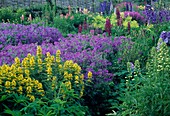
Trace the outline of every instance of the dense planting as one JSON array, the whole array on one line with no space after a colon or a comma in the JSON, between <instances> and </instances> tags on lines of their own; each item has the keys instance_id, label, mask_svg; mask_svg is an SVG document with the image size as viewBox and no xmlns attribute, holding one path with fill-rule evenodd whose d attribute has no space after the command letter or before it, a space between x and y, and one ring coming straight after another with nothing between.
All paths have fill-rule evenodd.
<instances>
[{"instance_id":1,"label":"dense planting","mask_svg":"<svg viewBox=\"0 0 170 116\"><path fill-rule=\"evenodd\" d=\"M5 8L0 8L0 19L3 23L0 23L0 105L1 103L0 115L8 115L19 116L23 115L62 116L94 116L115 115L120 116L135 115L152 115L156 116L161 115L170 115L170 109L169 105L170 101L169 92L170 60L169 56L170 40L170 9L165 6L165 2L159 1L152 1L152 5L147 5L137 1L131 2L105 1L101 1L98 6L93 6L93 9L74 8L71 6L59 9L53 1L49 0L47 4L41 6L34 9L24 8L17 9ZM98 13L90 12L97 11Z\"/></svg>"}]
</instances>

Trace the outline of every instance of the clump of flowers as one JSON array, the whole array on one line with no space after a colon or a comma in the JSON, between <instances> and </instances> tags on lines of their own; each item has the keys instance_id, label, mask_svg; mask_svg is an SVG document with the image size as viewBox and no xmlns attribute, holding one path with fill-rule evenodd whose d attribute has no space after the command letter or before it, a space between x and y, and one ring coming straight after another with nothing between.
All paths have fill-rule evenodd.
<instances>
[{"instance_id":1,"label":"clump of flowers","mask_svg":"<svg viewBox=\"0 0 170 116\"><path fill-rule=\"evenodd\" d=\"M164 42L169 45L170 45L170 31L166 32L167 31L162 31L160 35L160 39L161 37L163 41Z\"/></svg>"},{"instance_id":2,"label":"clump of flowers","mask_svg":"<svg viewBox=\"0 0 170 116\"><path fill-rule=\"evenodd\" d=\"M30 70L27 68L32 65L33 65L34 60L35 62L34 58L32 58L32 56L29 56L25 58L26 59L22 61L22 65L19 58L17 56L15 59L15 63L10 66L9 66L5 64L1 66L0 67L0 92L3 92L5 94L16 93L20 94L25 95L28 97L29 97L30 101L34 101L36 97L40 97L44 96L45 92L43 88L42 83L40 82L36 79L32 78L30 74ZM25 60L28 60L28 57L31 57L30 61L29 63Z\"/></svg>"},{"instance_id":3,"label":"clump of flowers","mask_svg":"<svg viewBox=\"0 0 170 116\"><path fill-rule=\"evenodd\" d=\"M170 21L170 10L162 10L156 11L151 7L153 6L148 5L144 8L146 9L142 12L146 20L153 24L158 24L159 23L166 22Z\"/></svg>"},{"instance_id":4,"label":"clump of flowers","mask_svg":"<svg viewBox=\"0 0 170 116\"><path fill-rule=\"evenodd\" d=\"M55 90L58 91L61 96L65 96L64 98L68 97L65 94L65 89L70 90L74 89L75 93L81 97L83 96L84 86L84 76L81 72L81 68L78 64L73 62L72 60L68 60L63 64L60 57L60 50L57 50L56 55L56 56L51 55L48 51L45 58L43 54L42 53L42 49L39 45L37 48L36 56L34 56L29 53L21 62L17 56L15 59L14 63L10 66L9 66L5 64L1 66L0 67L0 91L5 93L3 94L10 93L16 93L25 95L30 98L31 101L34 101L36 97L40 97L46 95L45 91ZM55 88L58 87L61 82L63 86L59 90ZM49 86L44 86L44 85L48 85ZM92 77L88 79L90 79L93 77L91 76Z\"/></svg>"},{"instance_id":5,"label":"clump of flowers","mask_svg":"<svg viewBox=\"0 0 170 116\"><path fill-rule=\"evenodd\" d=\"M40 26L36 24L28 25L14 24L4 23L0 23L0 45L1 45L5 46L10 44L11 45L18 45L20 43L25 44L36 43L40 44L45 41L46 42L52 42L58 41L62 38L62 34L56 28L46 27Z\"/></svg>"}]
</instances>

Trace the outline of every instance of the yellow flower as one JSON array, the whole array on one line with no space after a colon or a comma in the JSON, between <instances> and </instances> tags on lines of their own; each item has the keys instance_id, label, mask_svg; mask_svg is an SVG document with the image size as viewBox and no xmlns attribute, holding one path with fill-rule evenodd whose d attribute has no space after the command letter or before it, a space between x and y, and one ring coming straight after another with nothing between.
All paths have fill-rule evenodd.
<instances>
[{"instance_id":1,"label":"yellow flower","mask_svg":"<svg viewBox=\"0 0 170 116\"><path fill-rule=\"evenodd\" d=\"M38 89L42 89L42 83L38 83Z\"/></svg>"},{"instance_id":2,"label":"yellow flower","mask_svg":"<svg viewBox=\"0 0 170 116\"><path fill-rule=\"evenodd\" d=\"M60 70L61 68L62 70L62 65L61 64L58 66Z\"/></svg>"},{"instance_id":3,"label":"yellow flower","mask_svg":"<svg viewBox=\"0 0 170 116\"><path fill-rule=\"evenodd\" d=\"M34 101L35 99L35 98L32 94L30 97L30 101Z\"/></svg>"},{"instance_id":4,"label":"yellow flower","mask_svg":"<svg viewBox=\"0 0 170 116\"><path fill-rule=\"evenodd\" d=\"M10 87L10 81L6 81L5 83L5 87L8 88Z\"/></svg>"},{"instance_id":5,"label":"yellow flower","mask_svg":"<svg viewBox=\"0 0 170 116\"><path fill-rule=\"evenodd\" d=\"M80 79L83 80L84 80L84 76L85 75L81 74Z\"/></svg>"},{"instance_id":6,"label":"yellow flower","mask_svg":"<svg viewBox=\"0 0 170 116\"><path fill-rule=\"evenodd\" d=\"M80 97L84 96L83 95L83 92L81 90L80 92Z\"/></svg>"},{"instance_id":7,"label":"yellow flower","mask_svg":"<svg viewBox=\"0 0 170 116\"><path fill-rule=\"evenodd\" d=\"M42 58L42 50L41 46L37 46L37 54L38 58Z\"/></svg>"},{"instance_id":8,"label":"yellow flower","mask_svg":"<svg viewBox=\"0 0 170 116\"><path fill-rule=\"evenodd\" d=\"M38 65L41 65L42 63L42 59L38 59Z\"/></svg>"},{"instance_id":9,"label":"yellow flower","mask_svg":"<svg viewBox=\"0 0 170 116\"><path fill-rule=\"evenodd\" d=\"M19 80L23 80L23 76L24 75L20 74L17 79Z\"/></svg>"},{"instance_id":10,"label":"yellow flower","mask_svg":"<svg viewBox=\"0 0 170 116\"><path fill-rule=\"evenodd\" d=\"M92 72L90 70L88 73L88 78L91 79L92 77Z\"/></svg>"},{"instance_id":11,"label":"yellow flower","mask_svg":"<svg viewBox=\"0 0 170 116\"><path fill-rule=\"evenodd\" d=\"M16 56L14 64L18 67L20 66L20 59L17 57Z\"/></svg>"},{"instance_id":12,"label":"yellow flower","mask_svg":"<svg viewBox=\"0 0 170 116\"><path fill-rule=\"evenodd\" d=\"M27 68L25 71L26 76L29 77L30 73L30 72Z\"/></svg>"},{"instance_id":13,"label":"yellow flower","mask_svg":"<svg viewBox=\"0 0 170 116\"><path fill-rule=\"evenodd\" d=\"M48 52L46 53L47 57L50 57L51 56L50 52Z\"/></svg>"},{"instance_id":14,"label":"yellow flower","mask_svg":"<svg viewBox=\"0 0 170 116\"><path fill-rule=\"evenodd\" d=\"M61 53L60 50L57 50L56 52L56 56L60 56Z\"/></svg>"},{"instance_id":15,"label":"yellow flower","mask_svg":"<svg viewBox=\"0 0 170 116\"><path fill-rule=\"evenodd\" d=\"M34 101L35 99L36 98L32 95L30 94L26 94L28 95L26 96L30 98L30 101Z\"/></svg>"},{"instance_id":16,"label":"yellow flower","mask_svg":"<svg viewBox=\"0 0 170 116\"><path fill-rule=\"evenodd\" d=\"M54 76L53 76L52 80L55 81L56 81L56 78L58 77Z\"/></svg>"},{"instance_id":17,"label":"yellow flower","mask_svg":"<svg viewBox=\"0 0 170 116\"><path fill-rule=\"evenodd\" d=\"M48 75L52 75L52 69L50 65L48 68L47 66L47 70L46 70Z\"/></svg>"},{"instance_id":18,"label":"yellow flower","mask_svg":"<svg viewBox=\"0 0 170 116\"><path fill-rule=\"evenodd\" d=\"M14 87L16 86L16 82L13 78L11 85Z\"/></svg>"},{"instance_id":19,"label":"yellow flower","mask_svg":"<svg viewBox=\"0 0 170 116\"><path fill-rule=\"evenodd\" d=\"M30 59L30 67L34 68L33 67L35 64L35 60L33 55Z\"/></svg>"},{"instance_id":20,"label":"yellow flower","mask_svg":"<svg viewBox=\"0 0 170 116\"><path fill-rule=\"evenodd\" d=\"M21 95L23 90L22 86L19 86L18 90L17 90Z\"/></svg>"},{"instance_id":21,"label":"yellow flower","mask_svg":"<svg viewBox=\"0 0 170 116\"><path fill-rule=\"evenodd\" d=\"M78 81L79 79L79 77L77 76L75 76L75 80Z\"/></svg>"},{"instance_id":22,"label":"yellow flower","mask_svg":"<svg viewBox=\"0 0 170 116\"><path fill-rule=\"evenodd\" d=\"M18 73L22 74L23 72L23 71L21 67L18 67L17 70Z\"/></svg>"},{"instance_id":23,"label":"yellow flower","mask_svg":"<svg viewBox=\"0 0 170 116\"><path fill-rule=\"evenodd\" d=\"M32 87L30 86L29 85L26 89L27 93L32 93Z\"/></svg>"},{"instance_id":24,"label":"yellow flower","mask_svg":"<svg viewBox=\"0 0 170 116\"><path fill-rule=\"evenodd\" d=\"M71 74L69 74L68 77L68 79L72 80L73 75Z\"/></svg>"},{"instance_id":25,"label":"yellow flower","mask_svg":"<svg viewBox=\"0 0 170 116\"><path fill-rule=\"evenodd\" d=\"M28 60L29 59L31 58L31 54L29 52L27 55Z\"/></svg>"},{"instance_id":26,"label":"yellow flower","mask_svg":"<svg viewBox=\"0 0 170 116\"><path fill-rule=\"evenodd\" d=\"M65 82L65 86L69 89L71 89L72 88L71 83L72 82L69 81Z\"/></svg>"}]
</instances>

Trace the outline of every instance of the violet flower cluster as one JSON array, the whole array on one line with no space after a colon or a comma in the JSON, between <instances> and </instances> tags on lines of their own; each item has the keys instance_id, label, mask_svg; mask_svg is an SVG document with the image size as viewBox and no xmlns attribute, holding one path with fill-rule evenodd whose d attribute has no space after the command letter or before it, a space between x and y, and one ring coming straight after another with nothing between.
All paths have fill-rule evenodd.
<instances>
[{"instance_id":1,"label":"violet flower cluster","mask_svg":"<svg viewBox=\"0 0 170 116\"><path fill-rule=\"evenodd\" d=\"M62 34L56 28L46 27L40 26L36 24L27 25L15 24L4 23L0 23L0 49L4 46L9 45L7 44L14 45L18 45L18 43L26 44L35 43L41 44L43 42L52 42L58 41L62 38Z\"/></svg>"},{"instance_id":2,"label":"violet flower cluster","mask_svg":"<svg viewBox=\"0 0 170 116\"><path fill-rule=\"evenodd\" d=\"M164 42L169 45L170 45L170 31L166 32L167 31L162 31L160 35L160 39L161 37L163 41Z\"/></svg>"},{"instance_id":3,"label":"violet flower cluster","mask_svg":"<svg viewBox=\"0 0 170 116\"><path fill-rule=\"evenodd\" d=\"M110 10L111 2L104 1L100 3L100 12L104 13L108 13Z\"/></svg>"},{"instance_id":4,"label":"violet flower cluster","mask_svg":"<svg viewBox=\"0 0 170 116\"><path fill-rule=\"evenodd\" d=\"M145 8L145 10L141 13L143 13L146 19L149 23L156 24L164 22L166 22L170 21L170 10L158 10L160 11L153 10L151 6L149 5L148 4Z\"/></svg>"},{"instance_id":5,"label":"violet flower cluster","mask_svg":"<svg viewBox=\"0 0 170 116\"><path fill-rule=\"evenodd\" d=\"M111 37L108 37L92 36L77 34L79 35L69 35L69 37L68 38L64 38L60 41L52 43L47 43L43 42L41 45L43 52L45 56L46 52L50 52L51 54L55 54L58 49L61 51L61 57L63 61L69 60L73 60L73 61L78 63L82 68L84 75L85 73L86 76L88 71L92 71L95 80L97 81L101 79L107 80L112 78L113 74L109 72L108 67L112 66L110 59L108 59L108 55L112 53L112 56L117 48L121 43L119 43L112 41ZM16 57L23 58L29 53L33 54L34 56L36 53L36 48L38 44L37 43L27 44L20 44L19 42L18 46L7 45L4 49L0 51L0 65L5 64L3 63L11 64L14 62L14 58Z\"/></svg>"}]
</instances>

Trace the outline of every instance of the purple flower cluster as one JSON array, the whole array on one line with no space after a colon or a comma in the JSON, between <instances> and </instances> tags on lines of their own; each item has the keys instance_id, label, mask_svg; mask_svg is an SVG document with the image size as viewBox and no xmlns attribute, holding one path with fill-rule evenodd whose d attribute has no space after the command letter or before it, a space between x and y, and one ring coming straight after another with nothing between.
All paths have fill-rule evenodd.
<instances>
[{"instance_id":1,"label":"purple flower cluster","mask_svg":"<svg viewBox=\"0 0 170 116\"><path fill-rule=\"evenodd\" d=\"M110 9L111 3L111 2L104 1L100 3L100 12L104 13L108 13Z\"/></svg>"},{"instance_id":2,"label":"purple flower cluster","mask_svg":"<svg viewBox=\"0 0 170 116\"><path fill-rule=\"evenodd\" d=\"M167 22L170 21L170 10L165 10L155 11L150 7L152 6L147 5L149 6L146 6L144 11L142 12L144 15L147 21L151 23L156 24L163 22Z\"/></svg>"},{"instance_id":3,"label":"purple flower cluster","mask_svg":"<svg viewBox=\"0 0 170 116\"><path fill-rule=\"evenodd\" d=\"M107 80L113 77L113 74L108 71L108 67L112 65L108 58L109 53L110 54L114 54L115 49L122 43L119 43L112 41L111 37L110 37L90 36L78 34L79 35L69 35L69 37L68 38L64 38L60 41L52 43L42 43L41 45L43 52L44 56L47 53L45 52L49 52L54 55L59 48L61 52L61 57L63 61L69 60L73 60L73 61L78 63L82 68L84 72L82 73L87 74L88 71L92 71L94 78L95 76L96 81L101 78L105 80ZM7 45L4 49L0 51L0 66L4 63L10 64L13 63L14 59L16 56L22 59L23 58L29 53L36 55L36 49L37 43L33 43L31 44L18 44L18 46Z\"/></svg>"},{"instance_id":4,"label":"purple flower cluster","mask_svg":"<svg viewBox=\"0 0 170 116\"><path fill-rule=\"evenodd\" d=\"M18 45L18 43L26 44L35 43L41 44L43 42L53 42L58 41L62 38L62 34L56 28L46 27L40 26L36 24L27 25L15 24L4 23L0 23L0 47L5 46L9 44L10 45Z\"/></svg>"},{"instance_id":5,"label":"purple flower cluster","mask_svg":"<svg viewBox=\"0 0 170 116\"><path fill-rule=\"evenodd\" d=\"M162 31L160 35L160 39L161 37L162 39L166 44L170 45L170 31L166 32L167 31Z\"/></svg>"},{"instance_id":6,"label":"purple flower cluster","mask_svg":"<svg viewBox=\"0 0 170 116\"><path fill-rule=\"evenodd\" d=\"M136 21L144 23L145 21L145 17L144 17L138 12L132 11L134 12L129 11L125 11L124 14L125 17L130 16L132 17L132 19L136 20Z\"/></svg>"}]
</instances>

